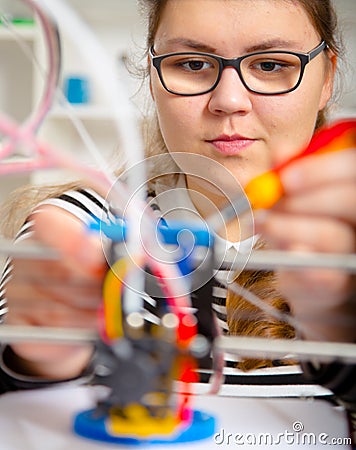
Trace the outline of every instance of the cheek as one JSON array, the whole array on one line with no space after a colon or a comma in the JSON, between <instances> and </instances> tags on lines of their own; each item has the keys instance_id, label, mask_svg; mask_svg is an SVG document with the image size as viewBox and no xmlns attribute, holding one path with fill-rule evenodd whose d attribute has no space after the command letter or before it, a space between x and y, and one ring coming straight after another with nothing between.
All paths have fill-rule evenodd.
<instances>
[{"instance_id":1,"label":"cheek","mask_svg":"<svg viewBox=\"0 0 356 450\"><path fill-rule=\"evenodd\" d=\"M271 159L273 165L282 163L292 157L308 144L314 132L316 118L318 113L317 101L306 96L302 95L294 96L289 93L289 97L285 96L270 103L269 107L265 112L265 124L268 128L267 133L269 137L269 147L271 154Z\"/></svg>"},{"instance_id":2,"label":"cheek","mask_svg":"<svg viewBox=\"0 0 356 450\"><path fill-rule=\"evenodd\" d=\"M195 141L193 137L197 135L197 131L203 127L203 120L201 120L205 105L201 97L181 97L168 93L162 86L156 74L153 72L151 75L151 91L155 106L162 135L168 150L172 152L175 151L180 152L192 150Z\"/></svg>"},{"instance_id":3,"label":"cheek","mask_svg":"<svg viewBox=\"0 0 356 450\"><path fill-rule=\"evenodd\" d=\"M199 107L194 101L187 97L187 98L171 96L166 96L164 93L156 98L156 107L162 135L169 151L187 151L192 150L192 145L194 145L194 136L201 125L199 109Z\"/></svg>"}]
</instances>

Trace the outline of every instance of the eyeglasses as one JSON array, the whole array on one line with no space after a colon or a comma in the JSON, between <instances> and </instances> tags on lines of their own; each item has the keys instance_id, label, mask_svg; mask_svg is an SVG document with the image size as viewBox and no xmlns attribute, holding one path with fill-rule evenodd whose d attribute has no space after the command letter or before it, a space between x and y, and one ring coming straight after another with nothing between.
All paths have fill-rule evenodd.
<instances>
[{"instance_id":1,"label":"eyeglasses","mask_svg":"<svg viewBox=\"0 0 356 450\"><path fill-rule=\"evenodd\" d=\"M229 67L235 68L244 86L250 91L258 94L269 95L276 95L288 93L296 89L300 85L306 65L327 47L326 43L323 41L308 53L299 53L287 51L266 51L251 53L237 58L229 59L212 54L197 52L186 52L170 53L157 56L152 45L149 51L151 62L156 69L163 87L170 93L185 96L193 96L205 94L215 89L221 78L224 68Z\"/></svg>"}]
</instances>

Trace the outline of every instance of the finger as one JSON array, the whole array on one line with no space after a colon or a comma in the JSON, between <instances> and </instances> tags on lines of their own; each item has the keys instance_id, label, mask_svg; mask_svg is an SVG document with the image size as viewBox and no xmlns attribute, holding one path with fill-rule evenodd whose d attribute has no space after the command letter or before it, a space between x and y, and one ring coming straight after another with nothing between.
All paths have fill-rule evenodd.
<instances>
[{"instance_id":1,"label":"finger","mask_svg":"<svg viewBox=\"0 0 356 450\"><path fill-rule=\"evenodd\" d=\"M277 272L279 290L291 299L293 299L293 313L297 314L301 317L312 313L313 311L317 313L323 310L333 309L342 304L348 294L350 286L350 277L345 273L339 271L323 269L317 269L311 270L306 270L291 271L281 270Z\"/></svg>"},{"instance_id":2,"label":"finger","mask_svg":"<svg viewBox=\"0 0 356 450\"><path fill-rule=\"evenodd\" d=\"M332 217L346 221L356 226L356 178L355 181L347 183L341 182L337 184L313 188L308 191L303 191L292 195L286 196L276 205L275 210L282 212L286 212L300 214L307 214L310 216L327 216Z\"/></svg>"},{"instance_id":3,"label":"finger","mask_svg":"<svg viewBox=\"0 0 356 450\"><path fill-rule=\"evenodd\" d=\"M350 293L354 292L352 286L350 277L346 274L341 272L329 270L316 270L286 271L277 271L279 290L289 301L293 316L298 323L301 333L313 339L322 340L330 340L331 335L333 340L338 341L353 341L355 333L355 312L345 307L345 302L350 297Z\"/></svg>"},{"instance_id":4,"label":"finger","mask_svg":"<svg viewBox=\"0 0 356 450\"><path fill-rule=\"evenodd\" d=\"M10 345L17 356L23 359L19 362L18 373L35 373L38 375L38 370L32 370L37 363L41 363L41 369L46 371L43 376L56 379L70 378L79 374L81 370L81 366L84 368L92 355L93 349L91 344L73 343L69 345L50 343L28 342L19 342ZM29 324L27 318L18 316L16 324L26 326ZM16 362L12 361L12 368L16 370ZM57 361L63 361L63 364L59 366ZM63 374L60 372L63 368Z\"/></svg>"},{"instance_id":5,"label":"finger","mask_svg":"<svg viewBox=\"0 0 356 450\"><path fill-rule=\"evenodd\" d=\"M9 310L7 316L7 323L12 324L17 324L19 319L26 319L28 325L63 327L90 327L94 328L97 324L97 306L99 302L98 298L93 297L88 301L83 296L81 305L78 299L75 306L65 299L62 295L58 295L52 290L28 287L27 290L30 296L18 289L14 295L9 300Z\"/></svg>"},{"instance_id":6,"label":"finger","mask_svg":"<svg viewBox=\"0 0 356 450\"><path fill-rule=\"evenodd\" d=\"M271 247L273 247L284 250L302 250L332 253L353 253L355 250L355 234L353 228L344 222L328 218L312 217L308 215L294 215L271 211L263 215L256 214L256 231L266 239Z\"/></svg>"},{"instance_id":7,"label":"finger","mask_svg":"<svg viewBox=\"0 0 356 450\"><path fill-rule=\"evenodd\" d=\"M35 310L37 314L41 314L42 310L56 307L53 302L57 302L57 307L61 304L69 306L76 310L90 310L95 311L99 306L101 299L101 289L96 286L76 286L69 288L59 284L58 285L44 286L28 284L24 285L22 284L18 286L10 285L7 294L9 305L11 312L18 312L24 310Z\"/></svg>"},{"instance_id":8,"label":"finger","mask_svg":"<svg viewBox=\"0 0 356 450\"><path fill-rule=\"evenodd\" d=\"M30 259L23 259L15 258L11 261L12 265L13 277L18 278L20 283L24 284L39 281L37 282L58 283L62 283L66 284L70 282L74 282L80 280L77 274L73 274L73 271L68 267L62 264L58 260Z\"/></svg>"},{"instance_id":9,"label":"finger","mask_svg":"<svg viewBox=\"0 0 356 450\"><path fill-rule=\"evenodd\" d=\"M36 308L36 315L28 308L16 313L16 315L9 316L8 323L12 325L19 325L19 316L27 325L34 326L41 326L59 328L80 328L96 330L97 328L97 314L95 310L75 310L62 303L57 303L51 302L51 307L42 307Z\"/></svg>"},{"instance_id":10,"label":"finger","mask_svg":"<svg viewBox=\"0 0 356 450\"><path fill-rule=\"evenodd\" d=\"M311 155L305 158L296 161L290 164L280 172L281 181L287 194L292 194L301 192L320 185L328 185L349 180L355 182L356 178L356 149L350 149L337 152L333 152L325 154Z\"/></svg>"},{"instance_id":11,"label":"finger","mask_svg":"<svg viewBox=\"0 0 356 450\"><path fill-rule=\"evenodd\" d=\"M71 320L75 320L76 322L83 321L82 314L88 313L95 314L100 303L101 294L99 289L95 290L78 288L67 289L59 286L29 285L23 286L16 283L11 283L7 292L9 310L7 316L7 320L12 320L16 315L25 313L29 315L33 315L35 318L40 317L42 321L44 315L49 311L60 310L66 311Z\"/></svg>"},{"instance_id":12,"label":"finger","mask_svg":"<svg viewBox=\"0 0 356 450\"><path fill-rule=\"evenodd\" d=\"M67 266L61 263L61 261L50 261L38 259L34 260L22 259L16 259L12 261L12 285L15 279L18 283L17 287L19 288L27 284L32 285L40 284L50 286L54 286L59 285L65 287L72 287L83 288L87 287L91 289L97 288L101 285L101 281L87 274L85 277L74 272Z\"/></svg>"}]
</instances>

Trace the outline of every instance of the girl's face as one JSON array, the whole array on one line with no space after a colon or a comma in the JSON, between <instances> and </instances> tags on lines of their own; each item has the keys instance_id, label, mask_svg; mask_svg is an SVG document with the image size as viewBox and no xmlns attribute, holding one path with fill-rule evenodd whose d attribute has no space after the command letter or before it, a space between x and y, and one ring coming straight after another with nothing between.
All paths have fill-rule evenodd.
<instances>
[{"instance_id":1,"label":"girl's face","mask_svg":"<svg viewBox=\"0 0 356 450\"><path fill-rule=\"evenodd\" d=\"M226 167L244 185L253 177L268 169L273 165L289 158L309 142L313 133L318 111L324 108L332 92L332 72L326 52L322 52L306 66L304 76L300 86L293 92L281 95L267 96L249 92L242 83L236 70L230 67L224 69L220 82L213 92L191 97L178 96L167 92L160 83L156 70L151 67L151 90L156 106L162 134L169 152L187 152L206 156ZM306 53L318 45L321 40L303 7L296 1L280 0L167 0L155 38L154 49L157 55L174 52L198 51L211 53L228 58L235 58L255 51L284 50ZM181 162L182 170L189 169Z\"/></svg>"}]
</instances>

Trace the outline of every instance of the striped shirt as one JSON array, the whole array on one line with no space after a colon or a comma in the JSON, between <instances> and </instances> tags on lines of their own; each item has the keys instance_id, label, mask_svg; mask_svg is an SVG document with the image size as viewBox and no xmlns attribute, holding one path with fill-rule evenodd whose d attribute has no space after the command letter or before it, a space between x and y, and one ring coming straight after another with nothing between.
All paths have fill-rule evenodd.
<instances>
[{"instance_id":1,"label":"striped shirt","mask_svg":"<svg viewBox=\"0 0 356 450\"><path fill-rule=\"evenodd\" d=\"M231 394L243 396L272 397L311 397L328 396L332 393L325 388L311 384L305 379L299 365L281 366L254 370L247 372L241 371L235 367L238 360L237 356L225 354L224 382L221 393L227 395ZM54 205L69 212L86 224L88 224L94 220L102 220L110 222L113 218L107 201L95 192L88 188L64 193L57 198L47 200L43 203ZM184 186L180 186L182 189L175 189L171 196L169 192L149 195L148 202L158 219L164 219L168 224L172 220L189 220L189 215L196 220L198 214ZM216 267L213 285L213 292L212 307L222 333L229 334L229 329L227 321L226 302L227 291L225 287L225 283L230 273L225 264L223 269ZM239 243L231 243L217 237L216 246L218 255L222 254L230 261L236 251L248 253L254 244L256 237ZM5 266L0 286L1 295L0 300L0 319L5 316L7 309L5 294L5 285L11 275L11 263L9 259ZM158 321L157 304L155 299L148 295L143 298L145 319L153 322ZM197 389L205 389L213 370L208 369L199 369L201 383L197 384ZM18 233L18 240L24 239L31 234L31 223L27 222ZM0 357L0 369L6 373L10 372ZM12 372L11 377L16 376Z\"/></svg>"}]
</instances>

